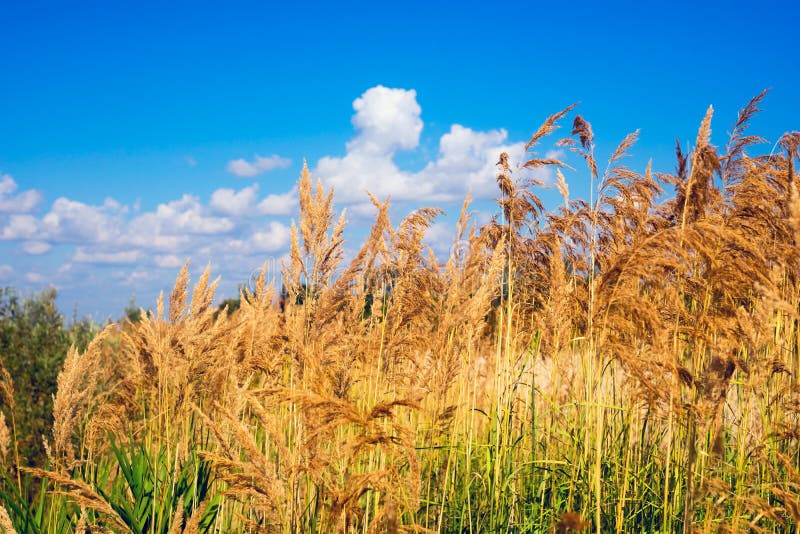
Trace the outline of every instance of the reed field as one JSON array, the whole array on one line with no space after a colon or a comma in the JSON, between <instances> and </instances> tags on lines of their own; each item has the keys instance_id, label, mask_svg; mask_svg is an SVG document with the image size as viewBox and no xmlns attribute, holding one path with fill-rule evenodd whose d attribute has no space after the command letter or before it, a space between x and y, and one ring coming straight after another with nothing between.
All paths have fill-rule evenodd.
<instances>
[{"instance_id":1,"label":"reed field","mask_svg":"<svg viewBox=\"0 0 800 534\"><path fill-rule=\"evenodd\" d=\"M438 258L422 240L441 209L418 209L397 224L389 219L389 200L371 197L378 215L358 252L344 255L345 218L336 211L333 196L304 169L298 184L300 208L281 282L266 284L266 266L255 287L243 288L238 311L218 310L208 270L192 285L185 265L171 291L138 319L109 325L82 351L71 349L59 374L51 431L42 437L47 460L34 466L19 454L13 377L2 369L0 531L23 533L119 532L148 533L649 532L796 532L800 523L800 201L797 182L799 132L767 142L746 130L764 94L743 108L724 148L710 145L712 109L702 119L691 152L677 147L673 174L627 168L624 157L635 148L636 132L624 138L611 155L595 154L592 126L571 107L548 117L528 141L522 166L513 169L506 154L498 162L497 216L481 227L473 222L468 198L457 222L459 253ZM560 161L536 156L554 144L579 156L586 166L574 174L592 183L590 199L571 199ZM528 169L553 168L564 204L548 212L539 197L543 186Z\"/></svg>"}]
</instances>

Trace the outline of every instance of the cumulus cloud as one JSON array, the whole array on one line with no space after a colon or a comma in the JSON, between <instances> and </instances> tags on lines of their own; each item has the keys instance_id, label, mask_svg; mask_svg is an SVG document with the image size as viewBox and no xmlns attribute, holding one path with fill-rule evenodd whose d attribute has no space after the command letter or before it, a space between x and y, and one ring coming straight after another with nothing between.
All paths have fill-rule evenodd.
<instances>
[{"instance_id":1,"label":"cumulus cloud","mask_svg":"<svg viewBox=\"0 0 800 534\"><path fill-rule=\"evenodd\" d=\"M102 206L94 206L62 197L54 202L50 212L44 216L39 227L40 234L43 239L62 242L81 243L93 243L108 242L118 237L122 221L121 217L124 211L119 203L112 199L107 199Z\"/></svg>"},{"instance_id":2,"label":"cumulus cloud","mask_svg":"<svg viewBox=\"0 0 800 534\"><path fill-rule=\"evenodd\" d=\"M31 239L36 237L39 227L39 220L35 217L31 215L11 215L0 233L0 237L4 240L8 240Z\"/></svg>"},{"instance_id":3,"label":"cumulus cloud","mask_svg":"<svg viewBox=\"0 0 800 534\"><path fill-rule=\"evenodd\" d=\"M380 85L368 90L353 102L353 107L356 112L351 122L360 133L348 143L348 151L366 152L378 155L390 155L401 149L409 150L417 147L423 126L421 118L421 108L416 100L416 90L391 89Z\"/></svg>"},{"instance_id":4,"label":"cumulus cloud","mask_svg":"<svg viewBox=\"0 0 800 534\"><path fill-rule=\"evenodd\" d=\"M154 273L150 271L146 270L136 270L126 276L122 282L122 285L127 286L135 286L143 282L155 281L158 280L158 276Z\"/></svg>"},{"instance_id":5,"label":"cumulus cloud","mask_svg":"<svg viewBox=\"0 0 800 534\"><path fill-rule=\"evenodd\" d=\"M229 215L241 215L245 216L254 214L257 200L258 184L254 184L237 192L232 189L219 189L213 192L210 204L212 208L221 213Z\"/></svg>"},{"instance_id":6,"label":"cumulus cloud","mask_svg":"<svg viewBox=\"0 0 800 534\"><path fill-rule=\"evenodd\" d=\"M288 192L283 194L268 194L263 200L259 202L257 208L259 213L263 215L284 216L296 212L298 208L297 190L294 188Z\"/></svg>"},{"instance_id":7,"label":"cumulus cloud","mask_svg":"<svg viewBox=\"0 0 800 534\"><path fill-rule=\"evenodd\" d=\"M509 142L506 130L476 131L456 123L440 138L437 158L426 165L421 171L411 172L400 169L394 160L398 151L418 149L423 123L415 91L378 86L368 90L352 104L355 112L351 122L358 132L346 145L346 154L342 157L322 157L314 172L336 190L337 201L349 203L364 203L364 191L368 190L379 197L391 196L396 200L435 202L447 202L461 200L470 189L476 198L488 198L495 194L496 164L502 151L510 154L513 165L523 153L524 142Z\"/></svg>"},{"instance_id":8,"label":"cumulus cloud","mask_svg":"<svg viewBox=\"0 0 800 534\"><path fill-rule=\"evenodd\" d=\"M33 256L65 251L67 261L60 267L51 263L52 271L44 271L45 257L34 272L10 259L0 266L0 280L67 283L74 288L100 283L130 284L139 294L163 281L164 269L177 270L190 256L202 264L211 260L225 280L242 281L267 258L276 259L285 253L291 240L287 218L298 213L298 189L264 192L256 182L241 188L218 188L206 200L190 193L164 201L153 209L142 209L137 201L130 207L110 198L97 206L62 196L40 214L35 212L42 200L39 191L19 191L16 182L8 175L0 175L0 240L18 242L18 251ZM353 102L353 135L344 147L344 155L320 157L312 173L335 190L335 202L346 205L353 219L371 218L375 212L364 191L413 205L459 203L469 190L477 200L496 197L496 165L500 152L508 152L513 166L523 154L524 141L512 140L505 129L477 130L455 123L436 140L435 154L422 166L410 171L396 162L403 152L420 151L423 128L422 111L415 91L379 86L367 90ZM227 170L236 176L252 178L270 170L289 166L290 160L277 155L265 157L256 155L253 159L228 161ZM454 230L451 222L434 224L425 240L440 253L446 253L452 245ZM541 180L552 181L546 170L535 170ZM188 166L197 163L191 158L185 159Z\"/></svg>"},{"instance_id":9,"label":"cumulus cloud","mask_svg":"<svg viewBox=\"0 0 800 534\"><path fill-rule=\"evenodd\" d=\"M25 274L25 278L28 282L36 284L40 284L44 283L47 279L43 274L35 272L29 272Z\"/></svg>"},{"instance_id":10,"label":"cumulus cloud","mask_svg":"<svg viewBox=\"0 0 800 534\"><path fill-rule=\"evenodd\" d=\"M195 195L184 194L180 199L159 205L154 212L148 212L140 215L131 222L136 231L129 233L132 244L143 246L153 245L157 248L168 248L181 245L181 237L192 235L215 235L228 233L236 227L233 220L227 217L221 217L209 214L207 209Z\"/></svg>"},{"instance_id":11,"label":"cumulus cloud","mask_svg":"<svg viewBox=\"0 0 800 534\"><path fill-rule=\"evenodd\" d=\"M14 193L18 188L17 184L10 174L2 174L0 177L0 213L29 213L35 209L42 200L41 194L35 190L29 190L23 191L15 195Z\"/></svg>"},{"instance_id":12,"label":"cumulus cloud","mask_svg":"<svg viewBox=\"0 0 800 534\"><path fill-rule=\"evenodd\" d=\"M227 162L227 171L238 177L250 178L271 170L288 167L291 163L291 160L277 155L273 155L266 157L255 155L254 159L251 163L243 159L238 159Z\"/></svg>"},{"instance_id":13,"label":"cumulus cloud","mask_svg":"<svg viewBox=\"0 0 800 534\"><path fill-rule=\"evenodd\" d=\"M444 248L449 248L455 239L456 235L456 228L453 222L438 221L429 226L423 238L424 242L435 250L441 250Z\"/></svg>"},{"instance_id":14,"label":"cumulus cloud","mask_svg":"<svg viewBox=\"0 0 800 534\"><path fill-rule=\"evenodd\" d=\"M27 241L22 243L21 248L24 253L31 255L40 255L44 254L48 252L52 249L52 245L46 242L40 241Z\"/></svg>"},{"instance_id":15,"label":"cumulus cloud","mask_svg":"<svg viewBox=\"0 0 800 534\"><path fill-rule=\"evenodd\" d=\"M290 240L290 229L285 225L275 221L269 223L266 231L256 231L250 239L251 250L262 252L275 252L284 249L288 244Z\"/></svg>"},{"instance_id":16,"label":"cumulus cloud","mask_svg":"<svg viewBox=\"0 0 800 534\"><path fill-rule=\"evenodd\" d=\"M179 268L185 263L186 259L182 259L177 256L172 254L166 255L159 255L155 256L154 261L157 266L163 268Z\"/></svg>"},{"instance_id":17,"label":"cumulus cloud","mask_svg":"<svg viewBox=\"0 0 800 534\"><path fill-rule=\"evenodd\" d=\"M95 251L88 251L79 246L72 258L72 262L79 263L104 264L134 264L140 257L140 252L136 250L117 251L113 252Z\"/></svg>"},{"instance_id":18,"label":"cumulus cloud","mask_svg":"<svg viewBox=\"0 0 800 534\"><path fill-rule=\"evenodd\" d=\"M2 280L12 284L29 283L39 284L52 280L74 289L84 284L129 285L142 292L163 281L163 269L179 269L190 256L201 262L213 261L228 280L240 280L263 263L265 256L276 257L287 250L290 239L290 227L272 217L289 213L297 207L297 194L294 188L283 194L260 195L258 183L238 190L216 189L206 203L194 195L186 194L175 200L162 203L147 211L133 211L112 198L97 206L64 197L56 199L48 210L40 216L19 213L0 215L0 240L19 242L19 251L29 255L45 255L57 245L73 247L71 253L67 247L67 262L48 271L27 272L12 263L1 270Z\"/></svg>"},{"instance_id":19,"label":"cumulus cloud","mask_svg":"<svg viewBox=\"0 0 800 534\"><path fill-rule=\"evenodd\" d=\"M502 152L508 153L510 157L509 161L512 166L516 165L524 148L524 142L508 143L508 133L504 130L493 130L486 132L479 132L463 126L456 124L440 138L438 159L427 164L425 168L416 175L417 180L424 183L435 184L434 196L438 199L446 201L461 200L469 189L475 198L487 198L496 194L497 163Z\"/></svg>"}]
</instances>

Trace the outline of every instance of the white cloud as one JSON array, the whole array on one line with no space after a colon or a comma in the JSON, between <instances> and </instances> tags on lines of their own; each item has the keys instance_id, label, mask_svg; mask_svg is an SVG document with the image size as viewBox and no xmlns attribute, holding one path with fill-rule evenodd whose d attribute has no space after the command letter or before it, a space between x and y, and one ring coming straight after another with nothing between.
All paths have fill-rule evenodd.
<instances>
[{"instance_id":1,"label":"white cloud","mask_svg":"<svg viewBox=\"0 0 800 534\"><path fill-rule=\"evenodd\" d=\"M364 203L366 189L380 198L391 196L396 200L428 202L444 202L459 201L471 190L475 198L491 198L496 192L496 164L502 151L510 154L512 164L516 164L523 152L524 142L509 142L506 130L478 131L456 124L440 138L438 157L419 172L411 172L400 169L394 160L398 151L417 149L423 125L420 107L416 100L416 92L412 90L394 89L377 86L366 91L353 105L355 112L352 122L357 131L355 137L346 144L347 152L343 157L324 157L319 160L315 172L327 185L335 188L337 201L348 203Z\"/></svg>"},{"instance_id":2,"label":"white cloud","mask_svg":"<svg viewBox=\"0 0 800 534\"><path fill-rule=\"evenodd\" d=\"M288 244L290 240L290 229L285 225L274 221L269 223L267 231L258 231L253 234L250 239L251 251L256 252L275 252L285 248Z\"/></svg>"},{"instance_id":3,"label":"white cloud","mask_svg":"<svg viewBox=\"0 0 800 534\"><path fill-rule=\"evenodd\" d=\"M110 252L96 251L88 251L81 247L78 247L72 259L75 263L108 264L131 264L136 262L140 257L140 252L136 250Z\"/></svg>"},{"instance_id":4,"label":"white cloud","mask_svg":"<svg viewBox=\"0 0 800 534\"><path fill-rule=\"evenodd\" d=\"M181 267L185 263L186 259L182 259L175 255L159 255L154 258L154 260L157 266L163 268L176 268Z\"/></svg>"},{"instance_id":5,"label":"white cloud","mask_svg":"<svg viewBox=\"0 0 800 534\"><path fill-rule=\"evenodd\" d=\"M31 239L36 237L39 230L39 220L31 215L11 215L6 225L0 233L0 238L4 240L8 240Z\"/></svg>"},{"instance_id":6,"label":"white cloud","mask_svg":"<svg viewBox=\"0 0 800 534\"><path fill-rule=\"evenodd\" d=\"M375 206L370 200L366 202L361 202L348 206L347 211L348 217L352 217L359 220L363 219L373 221L378 212L377 208Z\"/></svg>"},{"instance_id":7,"label":"white cloud","mask_svg":"<svg viewBox=\"0 0 800 534\"><path fill-rule=\"evenodd\" d=\"M212 193L210 204L212 208L221 213L229 215L236 215L245 216L254 214L256 207L258 188L258 184L253 184L237 192L232 189L218 189Z\"/></svg>"},{"instance_id":8,"label":"white cloud","mask_svg":"<svg viewBox=\"0 0 800 534\"><path fill-rule=\"evenodd\" d=\"M154 212L145 213L135 218L131 223L131 231L128 237L132 243L141 246L153 246L157 248L165 248L176 247L185 243L187 237L193 235L215 235L222 234L232 231L235 227L234 221L229 218L209 215L206 208L202 205L197 197L185 193L179 200L159 205Z\"/></svg>"},{"instance_id":9,"label":"white cloud","mask_svg":"<svg viewBox=\"0 0 800 534\"><path fill-rule=\"evenodd\" d=\"M379 85L368 90L352 104L356 113L352 119L352 124L361 133L348 143L348 151L366 152L381 155L388 155L402 149L409 150L417 147L424 122L420 119L421 109L416 100L416 90L392 89Z\"/></svg>"},{"instance_id":10,"label":"white cloud","mask_svg":"<svg viewBox=\"0 0 800 534\"><path fill-rule=\"evenodd\" d=\"M424 183L435 184L435 200L444 200L457 201L463 199L467 191L471 191L474 198L488 198L496 194L497 163L502 152L510 154L509 163L515 167L524 148L524 143L520 142L511 144L507 143L508 133L504 130L494 130L486 132L479 132L463 126L456 124L440 138L438 159L430 163L415 176L417 180Z\"/></svg>"},{"instance_id":11,"label":"white cloud","mask_svg":"<svg viewBox=\"0 0 800 534\"><path fill-rule=\"evenodd\" d=\"M112 199L107 199L102 206L93 206L61 197L54 202L50 212L43 217L40 227L43 239L62 242L81 243L97 243L110 242L119 236L122 221L121 217L125 212L120 204Z\"/></svg>"},{"instance_id":12,"label":"white cloud","mask_svg":"<svg viewBox=\"0 0 800 534\"><path fill-rule=\"evenodd\" d=\"M263 215L284 216L297 211L298 207L297 190L294 188L288 192L283 194L269 194L258 204L257 208L259 213Z\"/></svg>"},{"instance_id":13,"label":"white cloud","mask_svg":"<svg viewBox=\"0 0 800 534\"><path fill-rule=\"evenodd\" d=\"M426 231L423 241L434 250L437 254L448 253L455 243L456 233L456 229L453 223L443 222L435 222Z\"/></svg>"},{"instance_id":14,"label":"white cloud","mask_svg":"<svg viewBox=\"0 0 800 534\"><path fill-rule=\"evenodd\" d=\"M157 275L151 271L143 270L137 270L124 277L124 279L121 283L125 286L133 286L143 282L154 281L158 279Z\"/></svg>"},{"instance_id":15,"label":"white cloud","mask_svg":"<svg viewBox=\"0 0 800 534\"><path fill-rule=\"evenodd\" d=\"M229 161L227 165L227 171L238 177L254 177L265 172L280 168L286 168L291 164L291 160L277 155L273 155L266 157L255 155L254 160L251 162L241 159Z\"/></svg>"},{"instance_id":16,"label":"white cloud","mask_svg":"<svg viewBox=\"0 0 800 534\"><path fill-rule=\"evenodd\" d=\"M48 279L43 275L36 272L29 272L25 274L25 278L28 282L38 284L44 283Z\"/></svg>"},{"instance_id":17,"label":"white cloud","mask_svg":"<svg viewBox=\"0 0 800 534\"><path fill-rule=\"evenodd\" d=\"M23 191L16 195L12 194L19 188L10 174L2 174L0 177L0 213L28 213L34 210L43 198L37 190L29 190Z\"/></svg>"},{"instance_id":18,"label":"white cloud","mask_svg":"<svg viewBox=\"0 0 800 534\"><path fill-rule=\"evenodd\" d=\"M33 255L40 255L44 254L48 252L52 249L52 245L46 242L40 241L27 241L22 243L21 248L26 254Z\"/></svg>"},{"instance_id":19,"label":"white cloud","mask_svg":"<svg viewBox=\"0 0 800 534\"><path fill-rule=\"evenodd\" d=\"M77 293L107 283L112 294L114 285L129 284L140 294L156 294L164 281L162 268L176 270L191 256L199 266L210 260L221 266L222 281L229 280L232 288L268 258L278 269L276 259L285 253L291 241L287 218L298 212L297 188L266 194L256 182L242 188L219 188L206 200L190 193L144 210L137 199L130 207L110 198L97 206L66 197L58 198L41 216L32 213L42 198L36 190L18 192L16 183L9 175L0 175L0 240L18 241L19 251L33 256L67 250L67 264L50 263L52 271L38 266L35 274L18 262L22 254L2 260L10 265L0 265L0 278L12 278L15 274L35 283L56 280ZM500 152L507 151L514 165L522 153L524 142L511 139L504 129L480 131L455 123L438 140L438 149L425 165L413 171L400 167L395 159L405 150L421 156L420 141L424 125L415 91L378 86L369 89L353 102L353 137L346 143L344 155L320 157L313 174L335 189L335 203L346 206L356 228L376 212L364 191L369 190L381 199L389 196L408 205L396 205L399 212L420 204L460 203L469 189L477 201L497 196L496 165ZM289 166L290 160L275 155L228 162L228 170L237 176L252 177L269 170ZM452 244L452 221L433 225L425 240L444 254ZM547 171L536 170L540 178L548 179ZM119 265L113 271L97 265Z\"/></svg>"}]
</instances>

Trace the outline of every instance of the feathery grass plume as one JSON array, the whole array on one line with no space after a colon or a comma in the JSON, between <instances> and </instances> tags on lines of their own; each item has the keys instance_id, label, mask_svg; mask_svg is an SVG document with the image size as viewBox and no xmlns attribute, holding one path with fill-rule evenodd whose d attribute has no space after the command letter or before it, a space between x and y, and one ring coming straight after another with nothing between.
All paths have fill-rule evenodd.
<instances>
[{"instance_id":1,"label":"feathery grass plume","mask_svg":"<svg viewBox=\"0 0 800 534\"><path fill-rule=\"evenodd\" d=\"M67 531L80 523L79 506L87 508L82 526L123 531L111 503L135 503L167 531L202 532L537 532L554 531L634 532L795 531L800 521L796 496L800 488L800 357L800 250L796 247L800 212L794 167L800 136L786 134L776 155L748 154L760 139L744 131L763 98L762 93L741 112L723 154L710 145L711 109L700 124L696 147L688 155L676 146L677 167L672 176L626 166L638 132L627 135L612 152L602 173L597 172L595 133L585 117L574 118L571 138L557 142L585 159L592 184L590 200L570 199L563 161L537 157L532 151L573 107L549 117L525 146L529 160L514 170L505 154L498 161L498 215L479 229L472 221L469 196L461 207L452 255L437 258L423 238L441 210L424 207L392 225L388 202L368 194L377 212L368 236L344 265L344 217L334 212L333 193L313 183L305 165L299 181L300 208L278 303L264 267L253 286L240 290L241 309L230 315L213 312L214 283L207 268L189 294L188 264L179 273L165 313L163 294L143 320L110 329L84 353L71 352L59 383L52 472L29 471L56 491L42 491L47 531ZM158 470L150 493L140 494L117 483L124 466L109 438ZM548 212L525 170L554 165L563 204ZM160 493L174 474L175 488L193 485L177 508L159 509ZM0 479L0 498L19 524L12 480Z\"/></svg>"},{"instance_id":2,"label":"feathery grass plume","mask_svg":"<svg viewBox=\"0 0 800 534\"><path fill-rule=\"evenodd\" d=\"M565 178L563 174L560 169L556 169L557 179L556 183L556 187L559 192L562 196L564 200L564 206L568 208L569 206L569 188Z\"/></svg>"},{"instance_id":3,"label":"feathery grass plume","mask_svg":"<svg viewBox=\"0 0 800 534\"><path fill-rule=\"evenodd\" d=\"M0 411L0 452L3 464L8 465L8 457L9 447L13 445L13 461L14 467L17 471L16 476L17 488L21 493L22 489L22 484L21 477L18 470L21 464L18 444L15 412L17 407L14 392L14 388L13 379L0 358L0 401L3 405L8 406L8 410L11 422L11 429L9 429L4 412Z\"/></svg>"},{"instance_id":4,"label":"feathery grass plume","mask_svg":"<svg viewBox=\"0 0 800 534\"><path fill-rule=\"evenodd\" d=\"M75 526L75 534L90 534L90 530L87 524L88 519L87 516L87 511L85 507L81 507L80 514L77 524Z\"/></svg>"},{"instance_id":5,"label":"feathery grass plume","mask_svg":"<svg viewBox=\"0 0 800 534\"><path fill-rule=\"evenodd\" d=\"M9 449L12 444L12 438L11 433L7 425L4 413L0 411L0 460L5 464Z\"/></svg>"},{"instance_id":6,"label":"feathery grass plume","mask_svg":"<svg viewBox=\"0 0 800 534\"><path fill-rule=\"evenodd\" d=\"M186 523L186 525L183 531L184 534L200 534L200 524L208 509L211 504L211 500L205 499L199 503L199 504Z\"/></svg>"},{"instance_id":7,"label":"feathery grass plume","mask_svg":"<svg viewBox=\"0 0 800 534\"><path fill-rule=\"evenodd\" d=\"M779 142L786 152L786 157L788 166L787 170L788 182L790 185L794 183L794 160L798 158L798 149L800 146L800 132L790 132L792 133L787 133L782 136Z\"/></svg>"},{"instance_id":8,"label":"feathery grass plume","mask_svg":"<svg viewBox=\"0 0 800 534\"><path fill-rule=\"evenodd\" d=\"M557 122L578 105L575 103L554 114L549 116L531 137L524 147L526 152L530 150L534 146L544 137L549 135L559 128Z\"/></svg>"},{"instance_id":9,"label":"feathery grass plume","mask_svg":"<svg viewBox=\"0 0 800 534\"><path fill-rule=\"evenodd\" d=\"M115 326L109 325L91 341L85 352L79 353L74 347L69 350L64 362L64 366L57 379L58 388L53 402L53 438L52 451L53 455L50 459L53 465L70 469L77 459L75 448L74 438L80 435L91 414L98 406L97 389L110 370L104 369L103 344L114 334Z\"/></svg>"},{"instance_id":10,"label":"feathery grass plume","mask_svg":"<svg viewBox=\"0 0 800 534\"><path fill-rule=\"evenodd\" d=\"M17 534L7 510L4 506L0 505L0 531L3 534Z\"/></svg>"},{"instance_id":11,"label":"feathery grass plume","mask_svg":"<svg viewBox=\"0 0 800 534\"><path fill-rule=\"evenodd\" d=\"M174 324L180 320L186 310L186 300L188 296L189 272L188 274L189 264L187 261L181 269L169 298L169 321Z\"/></svg>"},{"instance_id":12,"label":"feathery grass plume","mask_svg":"<svg viewBox=\"0 0 800 534\"><path fill-rule=\"evenodd\" d=\"M16 406L16 402L14 394L14 386L13 379L3 363L0 360L0 398L4 404L8 406L13 410Z\"/></svg>"},{"instance_id":13,"label":"feathery grass plume","mask_svg":"<svg viewBox=\"0 0 800 534\"><path fill-rule=\"evenodd\" d=\"M594 135L590 123L583 119L580 115L576 115L573 124L572 135L577 135L579 139L580 145L579 153L586 161L593 179L598 179L598 172L596 162L594 156Z\"/></svg>"},{"instance_id":14,"label":"feathery grass plume","mask_svg":"<svg viewBox=\"0 0 800 534\"><path fill-rule=\"evenodd\" d=\"M751 99L745 107L740 111L725 149L725 156L719 159L722 163L722 179L724 187L739 180L743 171L742 160L745 156L745 152L748 147L766 142L761 136L745 135L753 117L761 111L758 106L770 90L766 89Z\"/></svg>"},{"instance_id":15,"label":"feathery grass plume","mask_svg":"<svg viewBox=\"0 0 800 534\"><path fill-rule=\"evenodd\" d=\"M82 481L71 478L67 474L36 468L24 468L24 471L42 479L48 479L58 484L62 488L54 492L65 496L79 507L96 511L108 520L108 526L123 531L129 530L125 522L107 500L88 484Z\"/></svg>"},{"instance_id":16,"label":"feathery grass plume","mask_svg":"<svg viewBox=\"0 0 800 534\"><path fill-rule=\"evenodd\" d=\"M303 294L304 298L314 299L318 289L330 282L343 255L341 248L345 221L343 211L334 227L333 193L331 189L326 195L320 180L313 188L309 170L305 162L298 185L300 207L299 236L303 239L301 248L298 236L298 226L292 225L292 242L290 258L290 267L284 282L292 295Z\"/></svg>"},{"instance_id":17,"label":"feathery grass plume","mask_svg":"<svg viewBox=\"0 0 800 534\"><path fill-rule=\"evenodd\" d=\"M172 519L170 523L169 534L180 534L184 531L183 527L184 521L184 511L182 507L178 507L173 514Z\"/></svg>"},{"instance_id":18,"label":"feathery grass plume","mask_svg":"<svg viewBox=\"0 0 800 534\"><path fill-rule=\"evenodd\" d=\"M691 164L688 176L685 182L678 183L675 205L675 214L680 214L679 218L682 229L689 222L694 221L705 215L708 208L717 205L719 192L714 186L714 173L722 173L721 164L715 148L710 145L711 127L711 121L713 114L713 107L710 105L699 128L695 147L691 156Z\"/></svg>"}]
</instances>

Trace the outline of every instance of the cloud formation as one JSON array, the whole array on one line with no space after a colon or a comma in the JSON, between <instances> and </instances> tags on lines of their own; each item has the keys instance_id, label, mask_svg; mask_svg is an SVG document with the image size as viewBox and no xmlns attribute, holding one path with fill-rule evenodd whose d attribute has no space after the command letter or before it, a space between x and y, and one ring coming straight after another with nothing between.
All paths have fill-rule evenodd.
<instances>
[{"instance_id":1,"label":"cloud formation","mask_svg":"<svg viewBox=\"0 0 800 534\"><path fill-rule=\"evenodd\" d=\"M280 211L274 206L276 195L259 198L257 183L237 191L223 188L213 192L207 205L194 195L185 194L178 199L160 204L152 211L139 213L109 197L100 205L92 205L62 197L55 200L49 210L39 217L29 214L12 214L0 219L0 241L20 241L20 250L31 256L41 256L51 251L55 245L70 245L75 247L69 258L75 264L110 265L150 265L156 268L173 269L183 264L189 256L198 251L205 257L223 257L227 254L252 255L280 249L288 244L289 230L287 225L278 221L263 221L266 212L284 211L288 212L296 210L296 195L291 192L281 196Z\"/></svg>"},{"instance_id":2,"label":"cloud formation","mask_svg":"<svg viewBox=\"0 0 800 534\"><path fill-rule=\"evenodd\" d=\"M245 216L254 214L257 200L258 184L253 184L237 192L232 189L225 188L216 190L212 195L210 204L213 209L220 213L228 215L236 215Z\"/></svg>"},{"instance_id":3,"label":"cloud formation","mask_svg":"<svg viewBox=\"0 0 800 534\"><path fill-rule=\"evenodd\" d=\"M31 255L40 255L45 254L52 249L52 245L46 242L40 241L26 241L22 243L21 248L24 253Z\"/></svg>"},{"instance_id":4,"label":"cloud formation","mask_svg":"<svg viewBox=\"0 0 800 534\"><path fill-rule=\"evenodd\" d=\"M7 174L0 176L0 244L20 253L0 266L0 282L40 284L55 283L90 295L98 286L111 293L119 286L127 301L128 290L147 294L162 286L190 258L197 267L213 260L214 269L233 285L244 280L267 260L276 273L290 243L289 218L298 214L298 195L296 187L265 193L255 181L241 188L219 187L206 198L188 193L163 201L150 210L143 210L137 201L108 198L98 205L67 197L56 198L48 208L41 209L42 195L34 189L20 191L15 180ZM506 129L477 130L455 123L437 139L425 140L437 148L433 157L417 170L404 169L398 162L399 154L420 152L424 123L416 91L375 86L353 100L352 137L345 143L343 155L321 157L312 168L312 175L335 189L335 202L345 207L355 226L375 212L364 191L368 190L380 198L389 196L405 210L421 205L459 205L469 190L477 201L496 196L496 164L501 152L508 152L513 166L524 154L524 141L511 140ZM265 172L290 166L290 159L276 155L265 157L257 155L251 160L238 159L228 162L227 171L238 177L253 178ZM436 223L429 232L428 241L437 251L446 253L452 244L452 221ZM547 171L539 170L539 178L548 181ZM194 156L185 160L188 165L195 164Z\"/></svg>"},{"instance_id":5,"label":"cloud formation","mask_svg":"<svg viewBox=\"0 0 800 534\"><path fill-rule=\"evenodd\" d=\"M354 115L351 121L357 133L346 145L346 154L341 157L323 157L319 161L314 172L328 185L335 188L338 203L364 203L366 189L380 198L391 195L393 199L403 201L448 202L461 200L470 189L475 198L490 198L495 192L496 164L502 151L510 154L512 163L519 161L524 149L524 142L509 142L507 131L501 129L482 132L457 124L452 125L449 131L440 137L437 157L418 172L411 172L400 169L395 161L398 152L418 149L423 125L415 90L394 89L378 86L368 90L353 103Z\"/></svg>"},{"instance_id":6,"label":"cloud formation","mask_svg":"<svg viewBox=\"0 0 800 534\"><path fill-rule=\"evenodd\" d=\"M254 159L251 163L243 159L238 159L228 162L227 167L228 172L238 177L247 178L251 178L268 171L276 169L286 168L291 164L291 160L277 155L273 155L266 157L255 155Z\"/></svg>"},{"instance_id":7,"label":"cloud formation","mask_svg":"<svg viewBox=\"0 0 800 534\"><path fill-rule=\"evenodd\" d=\"M23 191L15 195L14 193L18 188L17 184L10 174L2 174L0 177L0 214L5 213L12 213L19 214L30 213L38 206L42 199L41 194L35 190L31 190Z\"/></svg>"}]
</instances>

